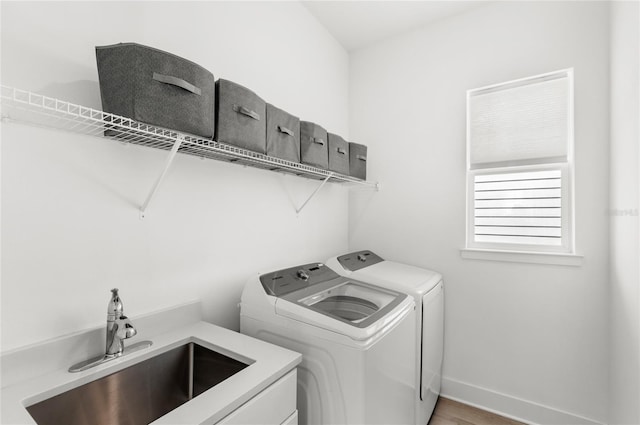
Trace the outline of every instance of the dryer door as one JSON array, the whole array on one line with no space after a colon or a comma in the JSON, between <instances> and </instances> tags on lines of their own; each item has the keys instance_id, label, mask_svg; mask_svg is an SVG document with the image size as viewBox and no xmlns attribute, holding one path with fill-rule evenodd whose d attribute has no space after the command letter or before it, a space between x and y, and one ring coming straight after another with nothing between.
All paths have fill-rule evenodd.
<instances>
[{"instance_id":1,"label":"dryer door","mask_svg":"<svg viewBox=\"0 0 640 425\"><path fill-rule=\"evenodd\" d=\"M440 390L442 361L443 357L443 312L444 308L443 304L444 298L442 280L433 289L423 296L422 301L422 333L421 356L421 372L420 395L421 400L427 400L438 397Z\"/></svg>"}]
</instances>

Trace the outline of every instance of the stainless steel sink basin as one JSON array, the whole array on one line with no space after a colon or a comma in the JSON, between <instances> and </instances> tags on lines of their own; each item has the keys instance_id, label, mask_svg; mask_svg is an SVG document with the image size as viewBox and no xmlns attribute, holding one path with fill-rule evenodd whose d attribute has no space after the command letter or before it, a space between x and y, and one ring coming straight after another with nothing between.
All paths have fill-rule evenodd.
<instances>
[{"instance_id":1,"label":"stainless steel sink basin","mask_svg":"<svg viewBox=\"0 0 640 425\"><path fill-rule=\"evenodd\" d=\"M114 373L27 407L29 413L39 425L81 425L129 425L148 424L235 374L249 365L194 343L188 343Z\"/></svg>"}]
</instances>

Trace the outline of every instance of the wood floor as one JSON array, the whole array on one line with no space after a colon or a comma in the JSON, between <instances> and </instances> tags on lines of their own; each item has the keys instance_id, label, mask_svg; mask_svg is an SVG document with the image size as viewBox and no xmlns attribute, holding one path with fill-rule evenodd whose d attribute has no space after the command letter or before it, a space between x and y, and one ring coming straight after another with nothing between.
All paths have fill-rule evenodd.
<instances>
[{"instance_id":1,"label":"wood floor","mask_svg":"<svg viewBox=\"0 0 640 425\"><path fill-rule=\"evenodd\" d=\"M448 399L440 397L437 403L433 414L428 425L524 425L523 423L507 418L467 405Z\"/></svg>"}]
</instances>

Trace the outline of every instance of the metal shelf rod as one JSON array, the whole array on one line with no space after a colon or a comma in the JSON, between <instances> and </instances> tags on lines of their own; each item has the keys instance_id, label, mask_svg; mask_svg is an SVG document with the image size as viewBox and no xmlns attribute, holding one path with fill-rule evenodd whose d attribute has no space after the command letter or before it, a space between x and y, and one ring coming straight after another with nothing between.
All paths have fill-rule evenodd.
<instances>
[{"instance_id":1,"label":"metal shelf rod","mask_svg":"<svg viewBox=\"0 0 640 425\"><path fill-rule=\"evenodd\" d=\"M321 183L311 194L302 204L299 208L296 209L296 214L299 214L306 205L327 182L332 176L332 174L329 174Z\"/></svg>"},{"instance_id":2,"label":"metal shelf rod","mask_svg":"<svg viewBox=\"0 0 640 425\"><path fill-rule=\"evenodd\" d=\"M141 209L141 218L144 218L147 209L151 201L155 195L158 189L165 177L176 155L181 144L184 138L178 137L175 142L168 156L166 161L165 166L155 183Z\"/></svg>"}]
</instances>

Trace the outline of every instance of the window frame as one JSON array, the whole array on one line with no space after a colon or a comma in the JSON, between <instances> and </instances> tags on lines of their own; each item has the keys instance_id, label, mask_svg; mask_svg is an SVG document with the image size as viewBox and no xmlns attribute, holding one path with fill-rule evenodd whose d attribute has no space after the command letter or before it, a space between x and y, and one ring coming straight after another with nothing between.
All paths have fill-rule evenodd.
<instances>
[{"instance_id":1,"label":"window frame","mask_svg":"<svg viewBox=\"0 0 640 425\"><path fill-rule=\"evenodd\" d=\"M519 257L527 258L526 262L532 262L555 263L556 260L547 261L549 255L575 256L574 147L574 85L573 68L561 70L505 82L488 86L467 90L466 106L466 224L464 258L475 258L490 259L483 253L511 253L519 255L504 258L505 261L518 261ZM471 160L471 151L470 100L472 96L482 92L493 91L512 88L556 78L558 76L566 76L568 85L567 100L567 155L566 160L560 161L543 158L517 163L490 164L480 167L472 167ZM562 215L561 220L561 246L530 244L520 244L505 242L479 242L475 240L475 175L496 174L533 171L543 170L560 170L562 183L561 198ZM542 261L528 260L539 257ZM473 253L479 252L483 255L477 255ZM534 254L543 254L538 257Z\"/></svg>"}]
</instances>

